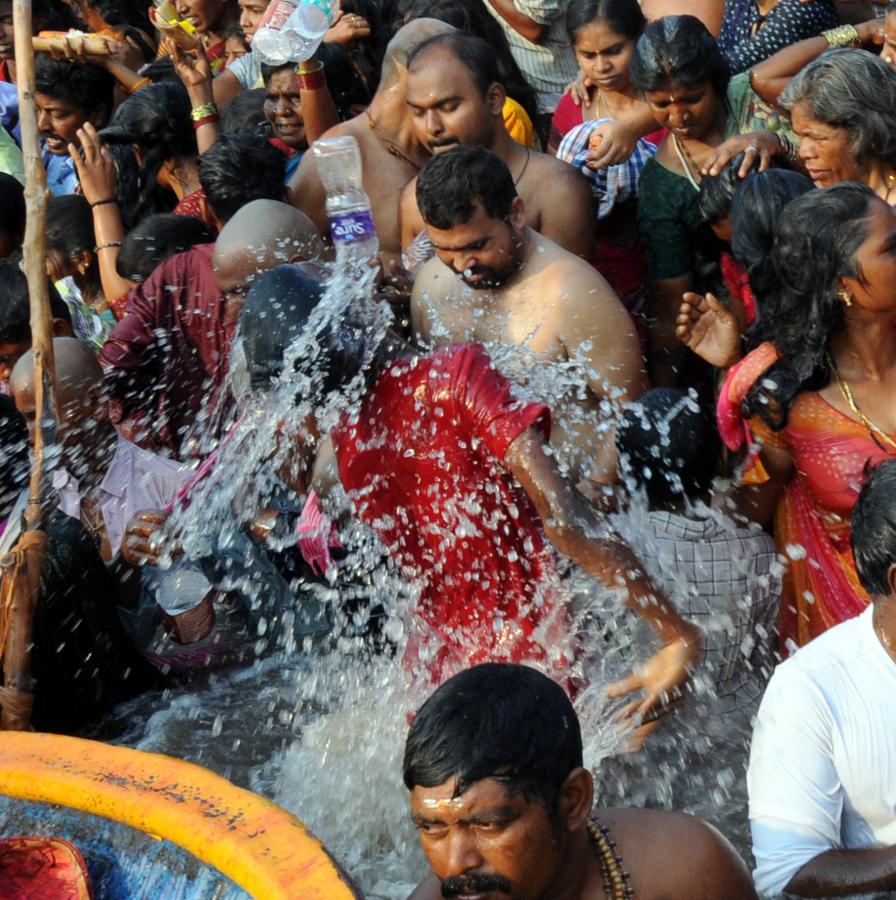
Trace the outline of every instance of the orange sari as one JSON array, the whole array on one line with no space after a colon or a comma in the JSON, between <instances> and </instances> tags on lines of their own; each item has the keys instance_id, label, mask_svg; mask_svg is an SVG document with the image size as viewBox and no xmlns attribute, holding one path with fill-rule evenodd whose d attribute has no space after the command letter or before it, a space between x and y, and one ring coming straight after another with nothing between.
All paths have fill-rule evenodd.
<instances>
[{"instance_id":1,"label":"orange sari","mask_svg":"<svg viewBox=\"0 0 896 900\"><path fill-rule=\"evenodd\" d=\"M780 648L786 655L788 641L802 646L827 629L862 612L871 600L859 583L850 543L850 517L864 479L865 468L892 456L871 438L867 428L831 405L817 392L805 392L796 399L785 428L775 433L756 417L749 424L755 436L767 445L790 451L795 468L776 510L775 537L778 549L789 561L783 585L779 624Z\"/></svg>"}]
</instances>

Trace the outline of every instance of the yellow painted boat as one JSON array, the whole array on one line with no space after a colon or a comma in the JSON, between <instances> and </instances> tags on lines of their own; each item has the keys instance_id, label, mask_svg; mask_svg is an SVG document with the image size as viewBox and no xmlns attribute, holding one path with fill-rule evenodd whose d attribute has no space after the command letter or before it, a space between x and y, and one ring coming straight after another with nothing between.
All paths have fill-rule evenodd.
<instances>
[{"instance_id":1,"label":"yellow painted boat","mask_svg":"<svg viewBox=\"0 0 896 900\"><path fill-rule=\"evenodd\" d=\"M223 873L257 900L347 900L361 896L322 845L297 818L265 798L236 786L201 766L166 756L78 738L40 733L0 732L0 794L22 800L56 804L123 823L153 836L167 839Z\"/></svg>"}]
</instances>

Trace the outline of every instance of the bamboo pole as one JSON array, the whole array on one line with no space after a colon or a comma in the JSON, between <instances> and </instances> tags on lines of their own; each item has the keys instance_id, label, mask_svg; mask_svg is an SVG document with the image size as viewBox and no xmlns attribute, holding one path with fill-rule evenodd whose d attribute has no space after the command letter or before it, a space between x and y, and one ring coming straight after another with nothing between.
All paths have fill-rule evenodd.
<instances>
[{"instance_id":1,"label":"bamboo pole","mask_svg":"<svg viewBox=\"0 0 896 900\"><path fill-rule=\"evenodd\" d=\"M10 592L8 635L4 651L4 685L0 694L3 729L26 730L30 725L30 711L34 685L30 670L31 633L39 586L45 539L35 534L43 525L42 505L47 479L44 449L54 442L57 423L51 312L49 306L46 267L46 214L47 196L46 177L41 160L36 106L34 101L35 81L31 0L13 0L13 14L19 113L25 176L26 226L24 249L24 268L29 288L37 427L34 434L34 453L25 518L25 533L15 549L22 555L20 569L25 569Z\"/></svg>"}]
</instances>

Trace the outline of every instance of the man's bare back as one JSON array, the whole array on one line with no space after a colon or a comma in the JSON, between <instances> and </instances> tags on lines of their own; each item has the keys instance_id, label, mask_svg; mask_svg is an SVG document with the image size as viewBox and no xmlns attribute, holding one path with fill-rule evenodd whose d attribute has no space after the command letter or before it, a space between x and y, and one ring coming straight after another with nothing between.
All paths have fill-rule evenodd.
<instances>
[{"instance_id":1,"label":"man's bare back","mask_svg":"<svg viewBox=\"0 0 896 900\"><path fill-rule=\"evenodd\" d=\"M523 395L547 403L555 413L552 440L575 481L585 477L604 482L615 480L615 453L609 410L600 408L604 400L616 405L636 398L647 386L639 344L630 318L609 285L592 267L529 228L525 232L528 245L522 267L498 288L474 290L437 258L426 264L418 276L411 302L412 327L425 343L437 345L473 341L482 343L505 375L522 387Z\"/></svg>"},{"instance_id":2,"label":"man's bare back","mask_svg":"<svg viewBox=\"0 0 896 900\"><path fill-rule=\"evenodd\" d=\"M357 139L361 153L363 172L363 186L370 199L374 221L381 248L380 257L384 264L400 260L401 250L398 211L399 200L403 187L417 175L417 167L409 160L400 158L398 149L390 153L385 143L375 136L366 112L329 130L323 138L351 135ZM308 150L289 183L293 205L310 217L321 234L329 235L329 226L325 207L326 194L317 172L313 151Z\"/></svg>"}]
</instances>

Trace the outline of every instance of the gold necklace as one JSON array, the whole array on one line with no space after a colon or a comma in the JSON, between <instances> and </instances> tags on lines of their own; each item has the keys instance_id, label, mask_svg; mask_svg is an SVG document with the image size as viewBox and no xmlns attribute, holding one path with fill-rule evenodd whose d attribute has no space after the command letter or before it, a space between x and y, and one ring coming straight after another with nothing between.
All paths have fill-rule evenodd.
<instances>
[{"instance_id":1,"label":"gold necklace","mask_svg":"<svg viewBox=\"0 0 896 900\"><path fill-rule=\"evenodd\" d=\"M848 384L840 374L832 355L828 353L828 361L843 397L852 411L859 419L877 445L887 452L896 454L896 442L881 428L874 423L858 408ZM878 435L885 442L887 446L883 446L878 439Z\"/></svg>"},{"instance_id":2,"label":"gold necklace","mask_svg":"<svg viewBox=\"0 0 896 900\"><path fill-rule=\"evenodd\" d=\"M588 820L585 825L590 838L596 849L603 879L603 884L606 897L610 900L634 900L635 895L630 883L630 874L624 870L621 856L616 853L616 844L610 837L609 830L595 820Z\"/></svg>"},{"instance_id":3,"label":"gold necklace","mask_svg":"<svg viewBox=\"0 0 896 900\"><path fill-rule=\"evenodd\" d=\"M679 157L685 169L685 175L693 186L698 189L702 178L699 168L690 152L685 144L679 140L678 136L673 134L673 142L678 151Z\"/></svg>"}]
</instances>

